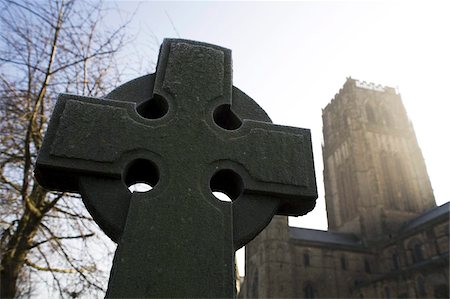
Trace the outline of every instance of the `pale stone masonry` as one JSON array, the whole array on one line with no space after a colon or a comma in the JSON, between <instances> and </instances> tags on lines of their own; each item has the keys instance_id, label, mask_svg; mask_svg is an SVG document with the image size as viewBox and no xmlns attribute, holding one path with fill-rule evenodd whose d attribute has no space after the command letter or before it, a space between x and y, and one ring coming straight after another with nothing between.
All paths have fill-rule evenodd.
<instances>
[{"instance_id":1,"label":"pale stone masonry","mask_svg":"<svg viewBox=\"0 0 450 299\"><path fill-rule=\"evenodd\" d=\"M323 231L288 227L287 217L276 217L268 227L254 240L246 246L246 275L239 297L246 298L449 298L449 203L437 208L423 157L417 142L412 124L408 118L399 93L393 88L363 82L348 78L345 84L329 105L323 109L323 122L324 144L323 148L325 193L329 231Z\"/></svg>"},{"instance_id":2,"label":"pale stone masonry","mask_svg":"<svg viewBox=\"0 0 450 299\"><path fill-rule=\"evenodd\" d=\"M408 118L399 93L395 89L348 79L340 91L322 112L324 143L323 149L325 193L329 226L331 231L356 233L371 241L384 238L390 231L395 232L405 222L436 206L430 181L426 169L423 157L415 136L413 127Z\"/></svg>"}]
</instances>

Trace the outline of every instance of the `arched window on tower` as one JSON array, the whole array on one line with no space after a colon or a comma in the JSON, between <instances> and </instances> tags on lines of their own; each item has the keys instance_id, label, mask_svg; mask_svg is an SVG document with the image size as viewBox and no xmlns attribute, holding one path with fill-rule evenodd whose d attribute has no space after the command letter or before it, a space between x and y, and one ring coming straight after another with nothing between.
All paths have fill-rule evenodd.
<instances>
[{"instance_id":1,"label":"arched window on tower","mask_svg":"<svg viewBox=\"0 0 450 299\"><path fill-rule=\"evenodd\" d=\"M366 107L366 113L367 121L370 123L375 123L376 121L376 120L373 108L372 107L370 104L367 104Z\"/></svg>"}]
</instances>

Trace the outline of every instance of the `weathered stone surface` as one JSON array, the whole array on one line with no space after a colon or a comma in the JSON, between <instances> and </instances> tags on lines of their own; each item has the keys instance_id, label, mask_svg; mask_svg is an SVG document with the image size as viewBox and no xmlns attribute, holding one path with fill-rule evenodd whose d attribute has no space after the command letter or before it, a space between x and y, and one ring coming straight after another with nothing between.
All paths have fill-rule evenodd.
<instances>
[{"instance_id":1,"label":"weathered stone surface","mask_svg":"<svg viewBox=\"0 0 450 299\"><path fill-rule=\"evenodd\" d=\"M273 125L265 112L249 97L232 85L231 51L217 46L185 40L165 40L161 49L156 73L133 80L117 88L103 99L90 98L63 94L58 99L36 167L36 177L44 187L57 190L80 192L87 207L97 223L118 245L107 293L107 297L179 297L234 298L234 251L243 246L260 232L275 214L290 215L302 215L313 209L317 195L309 130ZM130 193L126 186L136 182L146 182L154 187L151 191ZM222 191L235 200L231 203L218 201L211 191Z\"/></svg>"}]
</instances>

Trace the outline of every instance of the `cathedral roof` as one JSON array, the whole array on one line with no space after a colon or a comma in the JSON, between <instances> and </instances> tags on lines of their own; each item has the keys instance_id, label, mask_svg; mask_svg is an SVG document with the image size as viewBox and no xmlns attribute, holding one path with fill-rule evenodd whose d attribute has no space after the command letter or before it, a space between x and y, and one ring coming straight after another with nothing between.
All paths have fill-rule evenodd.
<instances>
[{"instance_id":1,"label":"cathedral roof","mask_svg":"<svg viewBox=\"0 0 450 299\"><path fill-rule=\"evenodd\" d=\"M421 215L414 219L406 223L405 224L401 229L401 233L405 233L423 225L427 223L431 222L435 219L439 219L446 216L449 217L450 211L450 202L448 202L442 205L431 209L421 214Z\"/></svg>"},{"instance_id":2,"label":"cathedral roof","mask_svg":"<svg viewBox=\"0 0 450 299\"><path fill-rule=\"evenodd\" d=\"M295 227L289 227L290 238L298 241L302 241L314 243L319 243L322 245L328 244L329 245L348 247L352 247L356 249L360 249L364 248L362 241L356 235L347 233L341 233L310 229L301 228Z\"/></svg>"},{"instance_id":3,"label":"cathedral roof","mask_svg":"<svg viewBox=\"0 0 450 299\"><path fill-rule=\"evenodd\" d=\"M293 227L289 227L289 233L291 240L303 243L309 243L313 245L342 247L359 250L366 248L363 242L357 235L348 233L342 233L327 231ZM435 220L438 221L443 217L450 217L450 202L431 209L423 213L416 218L406 223L399 231L399 235L407 234L423 227L429 223L434 223Z\"/></svg>"}]
</instances>

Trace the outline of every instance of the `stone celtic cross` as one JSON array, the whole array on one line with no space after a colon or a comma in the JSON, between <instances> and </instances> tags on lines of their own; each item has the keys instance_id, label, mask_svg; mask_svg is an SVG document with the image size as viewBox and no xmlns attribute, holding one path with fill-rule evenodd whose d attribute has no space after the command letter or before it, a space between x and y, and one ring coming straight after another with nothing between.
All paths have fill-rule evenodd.
<instances>
[{"instance_id":1,"label":"stone celtic cross","mask_svg":"<svg viewBox=\"0 0 450 299\"><path fill-rule=\"evenodd\" d=\"M156 73L135 79L117 88L102 99L63 94L58 98L36 166L35 174L41 185L48 189L80 193L86 206L101 229L118 244L108 286L107 297L190 298L235 298L234 265L234 253L257 235L270 221L274 215L303 215L313 209L317 195L309 130L272 124L266 113L248 96L232 85L231 51L214 45L184 40L166 39L161 47ZM154 188L146 192L130 192L127 187L138 182L145 182ZM219 201L211 191L220 191L230 196L232 202Z\"/></svg>"}]
</instances>

